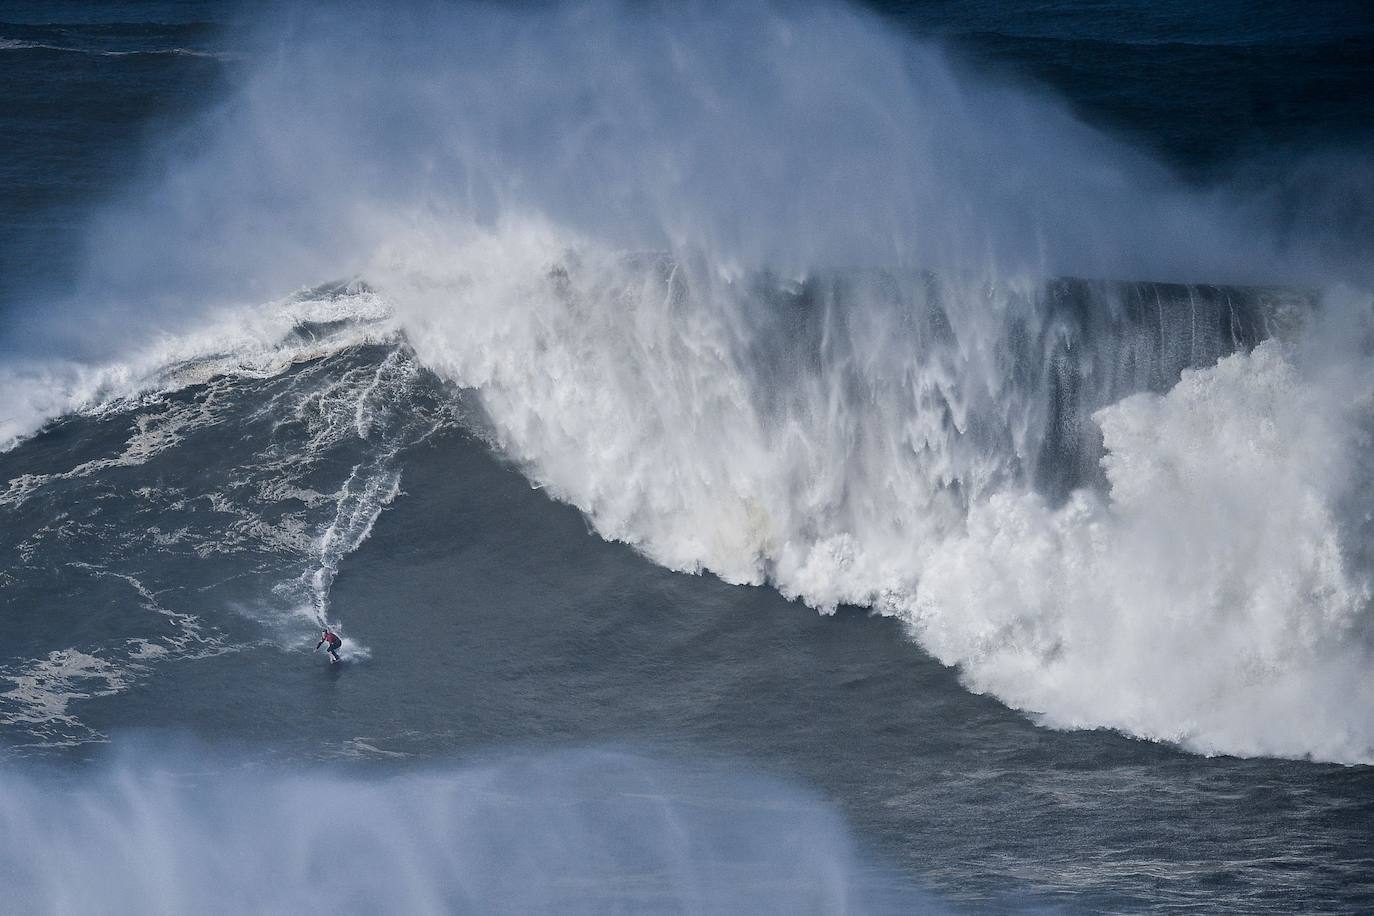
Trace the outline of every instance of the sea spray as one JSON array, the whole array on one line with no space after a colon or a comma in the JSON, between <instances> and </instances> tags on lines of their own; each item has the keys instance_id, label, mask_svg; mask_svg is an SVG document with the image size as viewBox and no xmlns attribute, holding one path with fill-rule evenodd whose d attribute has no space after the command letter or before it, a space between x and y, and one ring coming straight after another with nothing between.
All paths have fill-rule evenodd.
<instances>
[{"instance_id":1,"label":"sea spray","mask_svg":"<svg viewBox=\"0 0 1374 916\"><path fill-rule=\"evenodd\" d=\"M0 801L0 876L9 906L32 911L161 913L271 911L403 910L409 913L594 913L654 910L693 913L744 911L761 913L941 911L939 903L860 861L846 825L826 803L795 787L726 767L669 763L618 750L587 750L501 759L479 764L437 764L383 776L316 766L286 774L199 749L152 753L126 741L123 753L78 775L4 771L6 791ZM359 737L354 746L365 755L386 753Z\"/></svg>"}]
</instances>

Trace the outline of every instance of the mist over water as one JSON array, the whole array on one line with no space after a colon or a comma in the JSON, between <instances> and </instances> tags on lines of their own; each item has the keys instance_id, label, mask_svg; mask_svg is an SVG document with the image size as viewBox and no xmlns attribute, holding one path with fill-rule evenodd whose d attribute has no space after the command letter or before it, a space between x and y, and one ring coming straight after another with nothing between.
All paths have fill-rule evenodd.
<instances>
[{"instance_id":1,"label":"mist over water","mask_svg":"<svg viewBox=\"0 0 1374 916\"><path fill-rule=\"evenodd\" d=\"M1356 237L1368 243L1370 227L1352 220L1351 205L1368 196L1360 167L1292 169L1310 191L1296 194L1284 183L1236 191L1191 189L1145 155L1078 122L1046 91L987 82L955 69L939 46L912 42L879 19L842 4L629 4L596 2L525 6L416 4L352 9L346 17L325 6L294 4L253 29L239 90L168 138L124 199L98 219L85 245L89 262L80 302L137 304L139 314L172 321L220 300L243 298L256 302L298 287L358 273L417 233L449 245L451 233L482 231L499 235L542 223L563 234L561 241L696 254L725 272L769 269L790 277L826 267L870 266L972 273L991 280L1059 275L1220 283L1322 283L1343 275L1367 276L1364 258L1331 259ZM1317 199L1328 206L1319 216L1301 215Z\"/></svg>"},{"instance_id":2,"label":"mist over water","mask_svg":"<svg viewBox=\"0 0 1374 916\"><path fill-rule=\"evenodd\" d=\"M1363 444L1370 427L1368 225L1345 207L1368 196L1360 160L1305 182L1302 162L1277 185L1192 187L1142 153L1077 121L1043 90L990 85L873 17L842 5L633 5L590 3L519 8L426 6L342 15L298 6L262 27L240 88L173 139L122 201L95 217L79 294L38 317L24 355L0 370L18 407L0 420L0 439L24 436L48 415L164 383L164 368L192 351L197 359L279 349L256 315L294 288L343 277L364 277L423 365L475 395L488 416L490 440L537 484L581 510L600 535L629 543L666 567L770 586L823 610L856 603L904 619L917 642L984 691L1059 727L1109 727L1205 752L1373 760L1369 561L1361 546L1370 511Z\"/></svg>"},{"instance_id":3,"label":"mist over water","mask_svg":"<svg viewBox=\"0 0 1374 916\"><path fill-rule=\"evenodd\" d=\"M935 902L860 864L844 823L820 801L781 783L720 768L675 768L635 754L612 751L580 751L367 777L317 768L286 773L259 766L228 767L222 755L139 748L73 776L48 777L10 769L0 807L0 871L9 907L30 911L111 912L486 912L498 913L717 912L838 912L909 907L940 911Z\"/></svg>"}]
</instances>

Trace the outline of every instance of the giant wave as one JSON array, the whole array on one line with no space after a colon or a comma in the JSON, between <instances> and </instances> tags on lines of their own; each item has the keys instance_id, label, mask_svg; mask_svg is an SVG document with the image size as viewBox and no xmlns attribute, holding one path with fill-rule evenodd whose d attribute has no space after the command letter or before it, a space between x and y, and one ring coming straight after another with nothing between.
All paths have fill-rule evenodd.
<instances>
[{"instance_id":1,"label":"giant wave","mask_svg":"<svg viewBox=\"0 0 1374 916\"><path fill-rule=\"evenodd\" d=\"M224 340L223 328L259 327L251 302L268 290L361 274L422 363L479 399L494 444L551 494L578 507L602 536L629 542L662 565L776 588L825 611L850 602L902 618L921 645L984 690L1056 727L1108 727L1206 752L1374 761L1370 659L1367 459L1361 453L1371 406L1368 268L1317 214L1274 203L1281 189L1189 188L1142 154L1085 126L1044 94L983 85L935 48L906 40L875 19L839 6L646 9L597 2L521 11L422 7L342 21L308 8L275 25L240 91L174 141L148 177L94 222L86 283L31 346L82 353L59 370L40 358L7 371L27 408L5 431L17 439L45 416L158 381L165 357L130 363L126 353L182 353L184 340ZM282 320L239 338L276 360ZM195 353L234 360L240 346L192 346ZM117 330L112 317L133 314L149 325Z\"/></svg>"}]
</instances>

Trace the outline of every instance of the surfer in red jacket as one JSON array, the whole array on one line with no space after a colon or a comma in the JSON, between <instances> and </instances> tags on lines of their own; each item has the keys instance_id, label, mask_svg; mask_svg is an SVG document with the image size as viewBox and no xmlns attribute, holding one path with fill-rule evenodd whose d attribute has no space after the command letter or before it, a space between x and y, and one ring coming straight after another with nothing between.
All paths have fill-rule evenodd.
<instances>
[{"instance_id":1,"label":"surfer in red jacket","mask_svg":"<svg viewBox=\"0 0 1374 916\"><path fill-rule=\"evenodd\" d=\"M330 656L331 664L340 661L338 650L341 645L341 639L327 628L322 631L321 638L315 648L317 650L322 645L328 644L327 653Z\"/></svg>"}]
</instances>

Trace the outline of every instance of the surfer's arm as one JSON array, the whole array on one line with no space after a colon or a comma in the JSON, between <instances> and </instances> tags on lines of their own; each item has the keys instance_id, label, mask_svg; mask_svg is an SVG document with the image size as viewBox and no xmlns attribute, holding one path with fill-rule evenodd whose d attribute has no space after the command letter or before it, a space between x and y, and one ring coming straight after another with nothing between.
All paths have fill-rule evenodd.
<instances>
[{"instance_id":1,"label":"surfer's arm","mask_svg":"<svg viewBox=\"0 0 1374 916\"><path fill-rule=\"evenodd\" d=\"M321 639L314 648L316 650L324 643L324 639Z\"/></svg>"}]
</instances>

